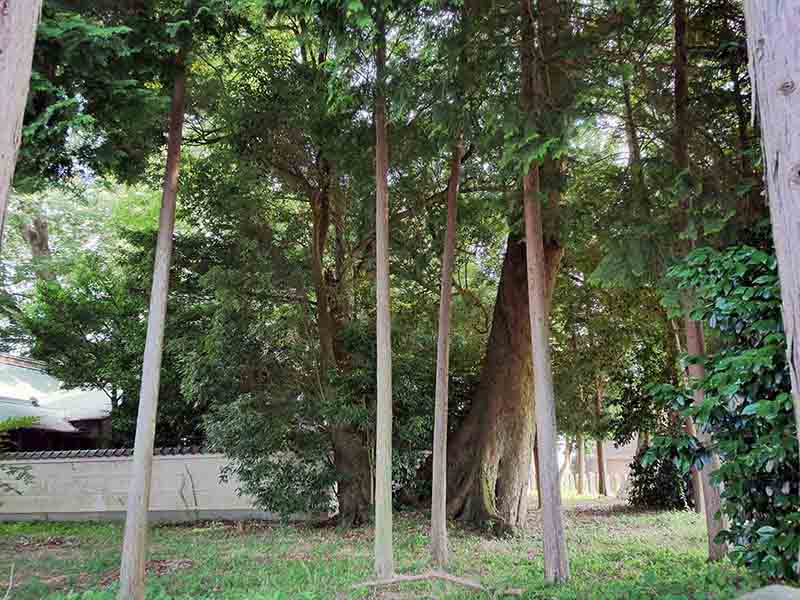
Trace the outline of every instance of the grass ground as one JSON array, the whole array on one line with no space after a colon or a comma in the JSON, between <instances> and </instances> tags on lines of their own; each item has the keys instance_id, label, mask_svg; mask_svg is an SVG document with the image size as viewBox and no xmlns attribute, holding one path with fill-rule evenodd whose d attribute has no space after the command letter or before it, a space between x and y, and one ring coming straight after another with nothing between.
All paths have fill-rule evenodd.
<instances>
[{"instance_id":1,"label":"grass ground","mask_svg":"<svg viewBox=\"0 0 800 600\"><path fill-rule=\"evenodd\" d=\"M513 539L494 539L456 527L451 528L452 572L475 579L493 590L516 590L525 598L582 599L621 599L658 598L667 599L732 598L760 583L728 563L709 565L705 560L705 536L703 520L693 512L635 513L619 504L571 500L566 515L572 574L571 583L557 588L547 586L542 579L541 529L537 513L532 513L527 534ZM148 570L148 600L206 599L243 600L313 600L345 598L473 598L482 597L442 583L409 584L371 596L366 590L352 591L351 584L370 578L372 563L372 530L367 528L351 531L323 528L256 523L236 524L210 523L197 526L159 526L152 531ZM110 600L115 597L122 532L120 524L0 523L0 599L8 589L7 576L14 565L14 584L8 599L21 600ZM396 515L395 528L396 569L401 573L419 573L428 569L427 519L421 514Z\"/></svg>"}]
</instances>

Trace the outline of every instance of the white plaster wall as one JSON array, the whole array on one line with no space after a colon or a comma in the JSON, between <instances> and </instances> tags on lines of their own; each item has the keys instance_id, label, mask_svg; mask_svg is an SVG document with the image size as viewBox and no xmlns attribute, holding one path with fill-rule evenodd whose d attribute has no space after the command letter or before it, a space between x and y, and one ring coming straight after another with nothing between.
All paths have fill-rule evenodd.
<instances>
[{"instance_id":1,"label":"white plaster wall","mask_svg":"<svg viewBox=\"0 0 800 600\"><path fill-rule=\"evenodd\" d=\"M29 485L14 484L23 494L0 493L0 521L19 520L74 520L123 518L127 500L127 494L131 473L132 457L91 457L78 458L0 461L0 465L28 466L34 481ZM150 503L152 519L175 521L214 518L256 518L275 519L276 515L256 510L250 499L236 494L238 482L234 479L226 483L219 482L220 469L227 463L222 454L154 456Z\"/></svg>"}]
</instances>

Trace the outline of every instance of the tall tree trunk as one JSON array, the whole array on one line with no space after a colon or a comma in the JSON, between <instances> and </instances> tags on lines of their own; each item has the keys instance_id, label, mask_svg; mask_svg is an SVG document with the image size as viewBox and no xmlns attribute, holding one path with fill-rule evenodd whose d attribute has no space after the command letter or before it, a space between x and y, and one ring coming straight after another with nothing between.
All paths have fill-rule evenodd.
<instances>
[{"instance_id":1,"label":"tall tree trunk","mask_svg":"<svg viewBox=\"0 0 800 600\"><path fill-rule=\"evenodd\" d=\"M711 474L721 467L717 453L711 452L710 463L700 470L700 481L702 489L703 503L708 531L709 545L709 560L714 561L720 560L725 557L727 550L726 545L715 543L715 538L724 527L721 516L717 516L721 509L720 489L711 482ZM687 351L689 356L695 358L703 358L705 353L705 348L702 323L687 319ZM706 376L703 364L690 364L688 368L690 377L698 381ZM694 405L702 404L705 398L703 390L694 390ZM708 435L697 432L698 438L706 446L711 443Z\"/></svg>"},{"instance_id":2,"label":"tall tree trunk","mask_svg":"<svg viewBox=\"0 0 800 600\"><path fill-rule=\"evenodd\" d=\"M176 72L169 123L167 158L163 187L159 226L149 310L136 431L134 455L126 518L120 574L119 600L144 600L145 561L148 527L148 515L159 385L173 240L181 154L185 104L187 43L180 51L176 60Z\"/></svg>"},{"instance_id":3,"label":"tall tree trunk","mask_svg":"<svg viewBox=\"0 0 800 600\"><path fill-rule=\"evenodd\" d=\"M577 455L577 463L576 492L578 496L583 496L585 493L585 478L586 474L585 465L585 445L583 435L579 433L576 437Z\"/></svg>"},{"instance_id":4,"label":"tall tree trunk","mask_svg":"<svg viewBox=\"0 0 800 600\"><path fill-rule=\"evenodd\" d=\"M688 44L687 37L688 21L686 0L674 0L674 22L675 44L674 60L675 92L675 117L673 147L673 161L680 178L688 178L689 162L688 79ZM702 486L709 547L709 560L715 561L723 558L726 553L726 546L715 543L715 538L722 529L722 522L717 516L721 503L719 489L713 485L710 478L711 472L719 467L719 458L712 452L711 464L701 470L700 475ZM702 357L705 353L704 342L702 334L702 324L691 320L688 304L684 320L686 329L687 347L690 356ZM687 197L681 201L681 210L684 224L692 218L690 201ZM690 375L701 378L704 374L702 365L691 365L689 369ZM704 397L702 390L694 390L694 405L702 404Z\"/></svg>"},{"instance_id":5,"label":"tall tree trunk","mask_svg":"<svg viewBox=\"0 0 800 600\"><path fill-rule=\"evenodd\" d=\"M327 383L329 370L336 366L336 360L334 350L334 329L329 308L330 295L325 280L323 261L330 224L330 199L326 189L314 191L311 198L312 222L311 271L316 299L316 310L318 333L320 347L319 362L318 368L325 388Z\"/></svg>"},{"instance_id":6,"label":"tall tree trunk","mask_svg":"<svg viewBox=\"0 0 800 600\"><path fill-rule=\"evenodd\" d=\"M602 437L598 437L596 441L597 466L598 484L598 495L603 496L608 496L607 480L606 475L606 463L604 441ZM598 381L595 399L595 404L596 416L598 423L601 422L603 410L603 387L602 382Z\"/></svg>"},{"instance_id":7,"label":"tall tree trunk","mask_svg":"<svg viewBox=\"0 0 800 600\"><path fill-rule=\"evenodd\" d=\"M571 577L564 530L560 485L558 481L557 440L555 400L550 348L549 304L546 295L547 273L540 193L540 172L538 164L531 164L523 178L523 206L525 227L527 278L533 354L532 358L534 381L536 428L539 455L543 513L544 573L546 581L565 582ZM537 92L542 76L537 70L542 66L537 64L534 18L530 0L520 0L520 13L522 28L522 41L520 49L521 93L521 106L527 114L529 124L535 124L538 109L535 105ZM544 98L543 90L539 90L539 100Z\"/></svg>"},{"instance_id":8,"label":"tall tree trunk","mask_svg":"<svg viewBox=\"0 0 800 600\"><path fill-rule=\"evenodd\" d=\"M431 514L431 548L433 563L443 568L448 563L446 494L447 480L447 429L450 329L452 292L452 280L456 249L457 206L461 172L461 162L464 155L463 137L459 135L453 150L447 196L447 223L442 262L437 350L433 458L433 480Z\"/></svg>"},{"instance_id":9,"label":"tall tree trunk","mask_svg":"<svg viewBox=\"0 0 800 600\"><path fill-rule=\"evenodd\" d=\"M701 470L694 465L691 466L692 485L692 491L695 507L695 511L699 514L706 514L703 496L703 482ZM691 418L685 418L683 424L684 430L689 437L693 438L697 438L698 434L694 423Z\"/></svg>"},{"instance_id":10,"label":"tall tree trunk","mask_svg":"<svg viewBox=\"0 0 800 600\"><path fill-rule=\"evenodd\" d=\"M478 524L493 523L501 529L517 529L525 525L533 439L535 433L532 376L530 324L528 306L525 248L521 240L509 236L502 268L487 347L481 371L480 381L467 416L448 444L448 515ZM562 253L560 247L547 247L547 298L552 298L553 285Z\"/></svg>"},{"instance_id":11,"label":"tall tree trunk","mask_svg":"<svg viewBox=\"0 0 800 600\"><path fill-rule=\"evenodd\" d=\"M533 365L537 445L541 466L540 473L542 493L545 576L546 581L563 582L569 580L570 572L564 530L560 487L557 478L558 469L555 400L549 341L549 308L545 293L547 275L542 226L542 215L539 197L539 173L537 164L525 177L523 197L526 235L526 258L533 355L532 359Z\"/></svg>"},{"instance_id":12,"label":"tall tree trunk","mask_svg":"<svg viewBox=\"0 0 800 600\"><path fill-rule=\"evenodd\" d=\"M781 287L783 324L787 340L787 356L791 380L796 422L796 434L800 444L800 88L800 40L796 34L800 25L800 8L797 0L782 2L758 2L754 0L745 0L745 15L748 38L749 68L760 117L766 180Z\"/></svg>"},{"instance_id":13,"label":"tall tree trunk","mask_svg":"<svg viewBox=\"0 0 800 600\"><path fill-rule=\"evenodd\" d=\"M673 162L680 178L687 178L686 172L689 168L688 140L689 136L688 107L688 43L687 38L688 20L686 4L686 0L673 0L674 12L674 34L675 38L674 59L674 104L675 116L673 136ZM682 206L684 211L690 207L687 200Z\"/></svg>"},{"instance_id":14,"label":"tall tree trunk","mask_svg":"<svg viewBox=\"0 0 800 600\"><path fill-rule=\"evenodd\" d=\"M693 464L691 468L692 482L692 491L695 511L699 514L705 514L702 486L702 480L700 470ZM679 356L682 352L682 347L679 330L679 325L673 319L668 319L669 325L673 332L674 340L673 346ZM697 438L697 432L693 421L690 417L683 420L683 426L686 433L693 438ZM684 370L682 373L682 382L688 389L689 383L688 372Z\"/></svg>"},{"instance_id":15,"label":"tall tree trunk","mask_svg":"<svg viewBox=\"0 0 800 600\"><path fill-rule=\"evenodd\" d=\"M597 492L599 496L609 496L608 492L606 470L606 464L604 444L604 440L598 439L596 442L597 468L597 478L598 476Z\"/></svg>"},{"instance_id":16,"label":"tall tree trunk","mask_svg":"<svg viewBox=\"0 0 800 600\"><path fill-rule=\"evenodd\" d=\"M392 521L392 373L389 256L389 230L388 149L385 88L386 42L384 15L379 7L376 20L377 31L375 41L376 81L375 114L376 146L375 150L376 186L376 242L377 358L377 400L375 492L375 573L380 579L393 576Z\"/></svg>"},{"instance_id":17,"label":"tall tree trunk","mask_svg":"<svg viewBox=\"0 0 800 600\"><path fill-rule=\"evenodd\" d=\"M31 76L33 52L36 38L36 32L42 5L42 0L13 0L4 4L0 14L0 253L2 249L2 244L8 201L11 189L21 137L24 114Z\"/></svg>"}]
</instances>

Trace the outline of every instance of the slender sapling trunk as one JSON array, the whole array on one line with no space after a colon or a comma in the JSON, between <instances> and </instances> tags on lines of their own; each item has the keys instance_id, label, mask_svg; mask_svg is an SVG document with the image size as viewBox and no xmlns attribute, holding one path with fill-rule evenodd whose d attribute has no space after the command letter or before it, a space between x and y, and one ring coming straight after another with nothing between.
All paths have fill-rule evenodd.
<instances>
[{"instance_id":1,"label":"slender sapling trunk","mask_svg":"<svg viewBox=\"0 0 800 600\"><path fill-rule=\"evenodd\" d=\"M392 523L392 383L391 326L389 260L389 223L388 148L385 85L386 51L386 40L384 16L379 8L377 19L377 29L375 49L376 69L375 123L376 135L375 163L376 173L376 285L377 315L376 320L377 336L377 401L375 489L375 571L378 578L391 578L393 573Z\"/></svg>"},{"instance_id":2,"label":"slender sapling trunk","mask_svg":"<svg viewBox=\"0 0 800 600\"><path fill-rule=\"evenodd\" d=\"M454 147L447 193L447 223L442 263L437 350L433 460L432 504L431 511L431 542L432 560L437 566L444 567L448 561L447 528L447 432L449 359L452 283L456 249L457 205L461 171L461 162L464 155L464 139L460 136Z\"/></svg>"},{"instance_id":3,"label":"slender sapling trunk","mask_svg":"<svg viewBox=\"0 0 800 600\"><path fill-rule=\"evenodd\" d=\"M167 156L149 311L132 471L126 518L120 574L120 600L144 600L145 563L148 527L148 515L159 385L171 261L180 165L185 105L187 44L181 50L176 60L176 72L169 123Z\"/></svg>"}]
</instances>

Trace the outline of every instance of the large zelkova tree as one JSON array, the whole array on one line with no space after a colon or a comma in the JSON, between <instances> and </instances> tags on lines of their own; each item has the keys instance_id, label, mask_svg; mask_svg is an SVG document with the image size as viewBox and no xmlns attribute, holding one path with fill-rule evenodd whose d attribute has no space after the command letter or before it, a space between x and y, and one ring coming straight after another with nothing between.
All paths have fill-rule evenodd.
<instances>
[{"instance_id":1,"label":"large zelkova tree","mask_svg":"<svg viewBox=\"0 0 800 600\"><path fill-rule=\"evenodd\" d=\"M0 113L2 120L0 127L0 251L5 225L7 208L15 171L30 80L33 51L36 39L36 31L41 9L41 0L5 3L0 14L0 105Z\"/></svg>"},{"instance_id":2,"label":"large zelkova tree","mask_svg":"<svg viewBox=\"0 0 800 600\"><path fill-rule=\"evenodd\" d=\"M226 391L211 381L222 374L215 362L223 358L194 349L190 352L209 369L192 369L185 388L193 398L206 397L223 408L225 398L249 392L252 409L268 411L268 389L288 388L290 379L303 400L294 407L317 425L318 441L330 444L336 475L340 523L359 526L371 517L373 468L370 447L374 442L374 379L375 348L367 348L376 323L373 278L375 172L371 169L374 128L362 115L371 110L372 88L351 79L363 64L342 35L334 14L278 14L255 19L247 44L235 44L220 56L210 57L213 69L197 65L196 84L204 101L202 120L192 124L186 142L204 149L189 165L188 216L198 230L213 229L229 244L242 247L237 263L256 270L273 281L270 295L257 278L242 285L253 294L239 313L241 324L252 320L266 323L285 298L285 314L293 314L304 327L316 364L274 373L269 351L245 344L250 356L228 353L222 364L237 360L272 373L272 385L242 385ZM402 128L389 127L389 135L402 150L395 153L392 168L396 183L390 221L404 224L392 236L400 241L393 254L395 293L402 293L401 310L395 309L403 333L413 331L406 315L409 294L417 294L413 306L425 314L434 297L424 280L436 271L431 224L440 221L442 190L448 186L439 169L440 159L446 166L453 137L447 132L431 135L438 120L430 109L413 114L402 103L393 118L407 124ZM424 103L439 104L426 79L437 76L431 65L406 59L408 28L394 20L393 69L407 69L404 80L418 87ZM402 363L395 365L398 419L394 432L401 462L417 450L404 431L411 407L406 401L408 354L401 351ZM293 452L304 453L301 436L279 436ZM407 480L399 463L394 466L394 481ZM228 174L220 165L235 162L237 171ZM407 335L394 349L411 348ZM264 436L267 445L280 439ZM226 449L235 453L225 434ZM256 340L245 328L241 335ZM275 343L261 337L267 348Z\"/></svg>"},{"instance_id":3,"label":"large zelkova tree","mask_svg":"<svg viewBox=\"0 0 800 600\"><path fill-rule=\"evenodd\" d=\"M472 398L470 409L455 431L448 446L448 514L470 521L499 525L499 529L516 529L523 526L527 517L528 489L534 432L534 409L531 335L525 245L517 220L506 245L480 380ZM482 7L475 17L477 21L471 40L478 52L486 56L489 65L506 65L508 69L495 74L498 88L505 82L519 90L519 70L510 70L511 65L518 65L517 48L498 36L499 28L511 26L519 36L520 21L518 6L514 12ZM546 299L550 299L561 253L556 231L546 231L544 293ZM558 195L559 161L549 159L544 170L544 188L552 187L552 193ZM511 175L499 171L497 175L508 190L513 190L518 183L516 172ZM505 102L504 109L518 113L508 100L490 88L484 93L495 102ZM554 62L562 55L552 52L548 54ZM502 62L501 57L514 57L514 62ZM498 123L486 122L486 127L497 127ZM556 94L559 90L559 78L555 78ZM513 127L512 123L502 122L502 127ZM551 213L555 208L549 204L546 212ZM508 149L511 155L522 149ZM521 216L521 202L515 214Z\"/></svg>"},{"instance_id":4,"label":"large zelkova tree","mask_svg":"<svg viewBox=\"0 0 800 600\"><path fill-rule=\"evenodd\" d=\"M207 84L213 108L204 122L197 127L197 142L212 149L228 147L238 159L247 160L271 179L277 192L306 200L311 211L311 251L309 255L312 289L308 305L313 307L318 348L316 384L307 395L320 405L347 407L341 418L330 420L326 429L332 447L335 467L341 476L337 490L342 524L359 525L370 519L374 475L369 446L373 430L365 435L363 423L353 418L371 405L364 396L346 394L340 382L355 375L359 362L346 338L357 319L361 291L369 278L369 257L375 245L376 225L365 218L376 199L369 199L376 172L371 172L368 136L372 126L357 119L357 110L370 110L363 97L364 90L351 87L350 72L362 65L353 61L362 39L348 39L345 29L348 18L346 7L334 4L323 6L271 6L272 23L265 21L252 41L262 56L235 47L222 60L230 77L219 81L216 71L210 71ZM290 37L288 44L269 31L274 28L284 29ZM333 90L345 97L329 103L328 96ZM220 93L243 100L241 105L228 102ZM275 235L273 225L258 237ZM248 70L248 78L238 77L243 68ZM289 280L302 291L303 283Z\"/></svg>"},{"instance_id":5,"label":"large zelkova tree","mask_svg":"<svg viewBox=\"0 0 800 600\"><path fill-rule=\"evenodd\" d=\"M800 24L800 3L795 1L782 3L761 3L745 0L750 74L753 81L754 95L760 120L764 152L765 176L776 253L778 260L781 288L783 323L787 341L788 362L792 385L798 440L800 444L800 247L800 116L800 68L798 62L800 47L797 37L791 34Z\"/></svg>"},{"instance_id":6,"label":"large zelkova tree","mask_svg":"<svg viewBox=\"0 0 800 600\"><path fill-rule=\"evenodd\" d=\"M533 41L539 61L537 68L547 82L544 97L536 101L537 116L529 127L524 126L531 121L520 108L520 42L523 23L519 4L483 6L477 15L472 41L486 62L481 80L489 82L482 92L495 108L486 117L486 129L506 134L498 152L505 158L494 166L508 199L518 212L512 212L511 223L480 380L469 409L448 443L448 510L451 515L481 523L493 523L501 529L524 527L527 511L527 493L533 442L535 405L527 271L522 225L521 176L532 162L539 162L539 188L542 201L545 274L542 289L548 311L562 254L560 216L565 188L568 147L576 122L587 104L579 104L578 82L590 81L594 53L603 46L618 24L614 11L605 6L591 7L576 21L570 7L560 4L543 3L531 13L535 22ZM513 105L505 89L517 90ZM499 32L514 31L513 37Z\"/></svg>"}]
</instances>

